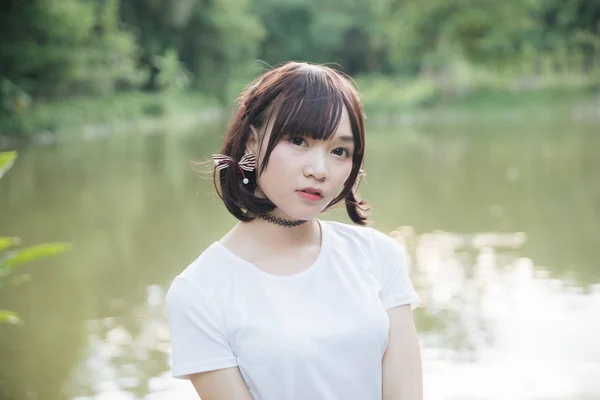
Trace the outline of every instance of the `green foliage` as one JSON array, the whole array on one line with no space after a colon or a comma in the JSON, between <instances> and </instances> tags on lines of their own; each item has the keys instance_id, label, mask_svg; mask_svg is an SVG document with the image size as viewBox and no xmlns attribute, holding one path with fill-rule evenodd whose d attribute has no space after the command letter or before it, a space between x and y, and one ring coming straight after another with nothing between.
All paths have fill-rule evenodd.
<instances>
[{"instance_id":1,"label":"green foliage","mask_svg":"<svg viewBox=\"0 0 600 400\"><path fill-rule=\"evenodd\" d=\"M14 163L15 159L16 161L17 153L14 151L10 152L0 152L0 178L11 168ZM0 240L0 241L0 250L2 250L2 247L6 244Z\"/></svg>"},{"instance_id":2,"label":"green foliage","mask_svg":"<svg viewBox=\"0 0 600 400\"><path fill-rule=\"evenodd\" d=\"M347 72L351 74L370 72L387 72L385 49L381 26L377 20L379 2L341 0L335 1L331 0L321 1L314 0L298 1L255 0L253 6L265 26L267 34L261 45L261 58L271 65L290 60L305 60L324 63L337 63Z\"/></svg>"},{"instance_id":3,"label":"green foliage","mask_svg":"<svg viewBox=\"0 0 600 400\"><path fill-rule=\"evenodd\" d=\"M4 310L0 309L0 323L5 323L16 324L20 323L20 320L16 313L6 310Z\"/></svg>"},{"instance_id":4,"label":"green foliage","mask_svg":"<svg viewBox=\"0 0 600 400\"><path fill-rule=\"evenodd\" d=\"M187 51L187 64L195 77L194 87L214 96L223 104L231 100L227 97L230 81L239 75L247 73L251 63L256 57L258 53L258 45L265 33L259 20L250 12L248 0L223 0L214 3L212 7L204 8L197 7L194 11L191 18L187 33L181 47Z\"/></svg>"},{"instance_id":5,"label":"green foliage","mask_svg":"<svg viewBox=\"0 0 600 400\"><path fill-rule=\"evenodd\" d=\"M69 247L65 244L59 243L52 243L48 244L42 244L28 247L8 252L9 251L4 252L0 258L0 279L5 277L14 272L15 267L42 258L62 253Z\"/></svg>"},{"instance_id":6,"label":"green foliage","mask_svg":"<svg viewBox=\"0 0 600 400\"><path fill-rule=\"evenodd\" d=\"M439 90L434 81L428 78L418 79L393 79L380 75L370 75L358 77L356 81L361 90L362 99L367 115L408 111L430 105L439 95Z\"/></svg>"},{"instance_id":7,"label":"green foliage","mask_svg":"<svg viewBox=\"0 0 600 400\"><path fill-rule=\"evenodd\" d=\"M390 45L390 56L397 67L406 70L416 69L420 70L439 71L449 66L456 59L464 59L474 63L484 63L488 65L515 63L527 52L530 60L533 55L546 55L552 57L555 68L575 53L582 54L589 60L599 57L598 51L585 42L600 37L600 3L593 6L592 2L547 0L513 1L461 0L429 1L425 3L415 0L389 0L387 13L381 14L381 24L386 27L386 36Z\"/></svg>"},{"instance_id":8,"label":"green foliage","mask_svg":"<svg viewBox=\"0 0 600 400\"><path fill-rule=\"evenodd\" d=\"M408 77L415 80L414 86L435 85L423 98L434 96L455 97L482 89L537 89L560 82L600 81L600 2L573 0L372 0L151 0L33 0L26 2L10 0L0 18L0 132L18 133L60 130L65 124L37 110L40 104L83 97L113 98L129 91L180 92L191 89L214 98L221 104L229 104L240 88L264 68L257 58L269 65L295 60L329 63L354 76L372 75L378 85L382 76L389 78L392 86ZM143 115L164 115L168 110L160 103L141 107ZM391 105L403 96L389 90ZM64 118L90 123L83 115ZM374 92L385 92L385 88L374 88Z\"/></svg>"},{"instance_id":9,"label":"green foliage","mask_svg":"<svg viewBox=\"0 0 600 400\"><path fill-rule=\"evenodd\" d=\"M228 83L251 63L256 57L258 43L264 34L260 21L249 11L249 3L245 0L230 0L202 3L197 0L157 0L150 2L143 0L122 0L122 19L136 34L140 48L139 62L148 77L143 88L154 91L159 90L167 86L164 81L174 81L189 83L196 88L225 101ZM165 60L178 72L173 75L173 69L165 65Z\"/></svg>"},{"instance_id":10,"label":"green foliage","mask_svg":"<svg viewBox=\"0 0 600 400\"><path fill-rule=\"evenodd\" d=\"M15 286L25 282L30 278L27 274L18 274L16 268L24 264L43 258L63 253L69 248L69 245L62 243L51 243L41 244L12 250L8 250L12 247L21 244L19 238L13 237L0 236L0 289L9 286ZM11 168L17 156L16 152L0 152L0 178ZM0 309L0 323L10 323L15 324L20 322L18 315L14 312Z\"/></svg>"},{"instance_id":11,"label":"green foliage","mask_svg":"<svg viewBox=\"0 0 600 400\"><path fill-rule=\"evenodd\" d=\"M54 1L34 0L26 3L11 1L8 6L8 12L0 14L0 30L3 40L0 52L0 69L5 77L24 90L37 96L62 96L80 93L93 94L110 92L118 79L133 80L135 73L133 56L136 50L136 45L132 34L119 29L117 10L119 0L95 1L73 0Z\"/></svg>"}]
</instances>

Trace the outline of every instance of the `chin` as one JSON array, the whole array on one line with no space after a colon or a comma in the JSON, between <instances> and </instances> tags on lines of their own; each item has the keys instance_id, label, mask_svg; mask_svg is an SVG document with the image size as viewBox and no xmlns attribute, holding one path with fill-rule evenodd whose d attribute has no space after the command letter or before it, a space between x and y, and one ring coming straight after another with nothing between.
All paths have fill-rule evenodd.
<instances>
[{"instance_id":1,"label":"chin","mask_svg":"<svg viewBox=\"0 0 600 400\"><path fill-rule=\"evenodd\" d=\"M281 204L285 204L287 206L281 207L277 206L277 202L273 201L276 206L277 214L275 214L286 219L299 220L313 220L319 217L325 209L325 205L329 204L331 199L313 204L308 204L302 201L298 201L294 198L287 198L285 199L281 199Z\"/></svg>"}]
</instances>

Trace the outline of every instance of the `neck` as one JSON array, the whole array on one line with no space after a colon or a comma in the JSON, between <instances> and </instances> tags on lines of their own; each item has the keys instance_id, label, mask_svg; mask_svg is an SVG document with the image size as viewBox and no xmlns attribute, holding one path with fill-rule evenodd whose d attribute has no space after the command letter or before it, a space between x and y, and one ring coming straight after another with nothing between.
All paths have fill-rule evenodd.
<instances>
[{"instance_id":1,"label":"neck","mask_svg":"<svg viewBox=\"0 0 600 400\"><path fill-rule=\"evenodd\" d=\"M308 220L304 223L298 226L291 227L281 226L276 224L259 218L256 218L249 222L240 222L236 227L240 234L246 237L249 242L253 242L260 246L266 244L270 247L283 248L288 248L320 243L321 235L319 223L314 219Z\"/></svg>"},{"instance_id":2,"label":"neck","mask_svg":"<svg viewBox=\"0 0 600 400\"><path fill-rule=\"evenodd\" d=\"M279 217L269 214L258 214L257 218L264 220L273 224L290 228L299 226L307 222L305 220L295 220L287 219Z\"/></svg>"}]
</instances>

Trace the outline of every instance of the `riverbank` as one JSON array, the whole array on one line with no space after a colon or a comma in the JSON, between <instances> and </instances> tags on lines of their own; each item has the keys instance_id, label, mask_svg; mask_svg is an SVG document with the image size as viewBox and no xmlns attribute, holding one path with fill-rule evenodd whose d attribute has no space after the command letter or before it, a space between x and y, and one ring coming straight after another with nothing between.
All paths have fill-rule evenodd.
<instances>
[{"instance_id":1,"label":"riverbank","mask_svg":"<svg viewBox=\"0 0 600 400\"><path fill-rule=\"evenodd\" d=\"M200 93L186 92L149 93L141 92L131 92L102 97L87 97L48 102L40 102L17 112L10 116L1 116L0 121L0 148L20 142L39 142L44 143L53 141L60 137L78 134L88 137L97 137L116 131L147 131L166 129L180 129L208 119L212 119L221 112L216 100Z\"/></svg>"},{"instance_id":2,"label":"riverbank","mask_svg":"<svg viewBox=\"0 0 600 400\"><path fill-rule=\"evenodd\" d=\"M532 91L481 91L458 97L437 97L421 105L399 105L395 107L384 101L373 101L365 103L366 114L372 123L387 125L459 125L500 126L535 125L539 126L570 123L600 125L600 91L594 85L576 88L556 88Z\"/></svg>"},{"instance_id":3,"label":"riverbank","mask_svg":"<svg viewBox=\"0 0 600 400\"><path fill-rule=\"evenodd\" d=\"M550 122L556 118L595 122L600 121L600 86L589 81L569 82L538 88L484 88L465 90L456 87L448 88L427 80L406 81L369 77L357 79L369 122L408 125L427 123L463 123L468 122L487 123L525 122L534 120ZM149 132L157 130L180 130L199 123L215 120L229 111L219 106L216 100L200 93L188 92L172 92L157 94L134 92L96 98L79 98L35 104L9 117L3 117L0 121L0 148L14 147L15 143L23 142L46 143L77 134L92 138L115 132Z\"/></svg>"},{"instance_id":4,"label":"riverbank","mask_svg":"<svg viewBox=\"0 0 600 400\"><path fill-rule=\"evenodd\" d=\"M600 78L596 79L590 76L577 75L572 77L566 76L562 79L554 77L543 80L520 82L515 79L508 80L492 79L488 81L455 81L447 83L426 79L405 80L373 77L359 78L357 82L364 100L365 112L376 117L408 119L419 116L424 118L445 115L449 117L467 115L475 121L480 120L514 119L519 115L526 115L530 118L553 118L557 114L582 114L574 116L585 118L595 116L585 115L591 113L600 119Z\"/></svg>"}]
</instances>

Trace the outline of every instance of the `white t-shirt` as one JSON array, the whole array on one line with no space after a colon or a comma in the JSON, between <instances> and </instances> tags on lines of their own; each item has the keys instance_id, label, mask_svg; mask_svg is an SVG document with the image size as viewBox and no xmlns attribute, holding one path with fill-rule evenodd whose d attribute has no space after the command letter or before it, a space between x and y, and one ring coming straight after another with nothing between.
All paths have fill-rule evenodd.
<instances>
[{"instance_id":1,"label":"white t-shirt","mask_svg":"<svg viewBox=\"0 0 600 400\"><path fill-rule=\"evenodd\" d=\"M179 378L195 373L238 366L246 384L255 400L331 400L344 399L377 400L382 398L382 360L388 341L389 320L386 310L409 303L414 310L421 302L408 277L406 252L393 239L375 229L319 220L322 230L321 250L315 262L307 269L293 275L277 276L264 272L216 242L207 249L173 281L167 295L167 311L171 332L173 376Z\"/></svg>"}]
</instances>

